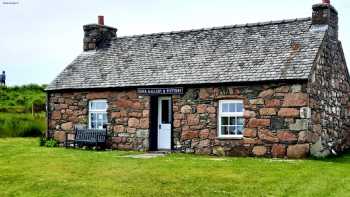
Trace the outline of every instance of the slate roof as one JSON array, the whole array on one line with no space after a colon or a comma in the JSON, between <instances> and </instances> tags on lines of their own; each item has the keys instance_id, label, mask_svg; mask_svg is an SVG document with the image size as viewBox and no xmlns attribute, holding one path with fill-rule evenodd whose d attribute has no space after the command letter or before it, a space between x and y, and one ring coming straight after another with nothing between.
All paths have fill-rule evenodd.
<instances>
[{"instance_id":1,"label":"slate roof","mask_svg":"<svg viewBox=\"0 0 350 197\"><path fill-rule=\"evenodd\" d=\"M55 80L48 86L47 90L122 87L129 87L167 85L201 84L206 83L241 82L299 79L307 79L311 71L312 66L325 34L325 30L311 31L311 18L302 18L298 19L241 25L217 27L213 28L141 35L121 37L115 38L109 48L85 52L81 54L57 76Z\"/></svg>"}]
</instances>

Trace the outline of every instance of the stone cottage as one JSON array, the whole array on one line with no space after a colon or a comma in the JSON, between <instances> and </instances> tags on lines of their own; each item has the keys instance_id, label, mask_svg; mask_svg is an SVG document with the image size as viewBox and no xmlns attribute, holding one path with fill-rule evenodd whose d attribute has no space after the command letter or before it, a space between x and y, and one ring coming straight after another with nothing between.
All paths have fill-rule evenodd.
<instances>
[{"instance_id":1,"label":"stone cottage","mask_svg":"<svg viewBox=\"0 0 350 197\"><path fill-rule=\"evenodd\" d=\"M78 124L97 129L103 128L104 123L108 125L110 148L147 151L167 150L191 153L236 156L260 156L290 158L303 158L311 154L319 157L342 152L350 146L348 113L349 107L349 75L341 43L338 39L338 15L336 10L327 0L313 6L312 17L201 29L130 36L118 37L116 28L104 25L103 17L99 17L99 24L84 25L84 51L54 79L47 89L48 109L48 135L63 142L65 134L74 132L74 126Z\"/></svg>"}]
</instances>

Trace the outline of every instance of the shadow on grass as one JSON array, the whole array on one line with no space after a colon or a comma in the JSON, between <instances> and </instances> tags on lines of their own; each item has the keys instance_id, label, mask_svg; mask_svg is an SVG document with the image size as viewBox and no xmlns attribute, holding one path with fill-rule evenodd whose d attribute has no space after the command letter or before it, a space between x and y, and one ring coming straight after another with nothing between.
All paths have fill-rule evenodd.
<instances>
[{"instance_id":1,"label":"shadow on grass","mask_svg":"<svg viewBox=\"0 0 350 197\"><path fill-rule=\"evenodd\" d=\"M350 150L348 150L342 153L337 154L339 155L334 155L332 154L328 156L319 158L317 157L310 156L308 159L309 160L324 162L341 163L349 163L350 165Z\"/></svg>"}]
</instances>

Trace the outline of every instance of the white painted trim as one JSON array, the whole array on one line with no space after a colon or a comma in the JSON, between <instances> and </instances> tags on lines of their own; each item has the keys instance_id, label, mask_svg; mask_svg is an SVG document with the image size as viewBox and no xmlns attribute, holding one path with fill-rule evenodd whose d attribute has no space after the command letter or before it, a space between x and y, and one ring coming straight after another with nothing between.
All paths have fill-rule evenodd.
<instances>
[{"instance_id":1,"label":"white painted trim","mask_svg":"<svg viewBox=\"0 0 350 197\"><path fill-rule=\"evenodd\" d=\"M216 139L223 140L242 140L244 138L243 135L237 135L233 136L228 136L216 137Z\"/></svg>"},{"instance_id":2,"label":"white painted trim","mask_svg":"<svg viewBox=\"0 0 350 197\"><path fill-rule=\"evenodd\" d=\"M168 149L171 149L171 131L172 127L171 122L172 111L171 107L172 107L171 101L171 97L169 96L161 96L163 97L158 97L158 108L157 129L157 146L159 150L160 138L160 129L162 113L162 108L161 101L166 100L170 101L169 102L169 112L170 120L169 118L170 124L170 133L169 146L170 148Z\"/></svg>"},{"instance_id":3,"label":"white painted trim","mask_svg":"<svg viewBox=\"0 0 350 197\"><path fill-rule=\"evenodd\" d=\"M88 125L89 129L92 129L91 124L91 114L92 112L99 113L103 113L107 114L108 105L108 101L105 99L97 99L95 100L90 100L88 106L89 104L88 117ZM93 109L92 111L91 107L93 102L105 102L106 104L106 109L102 110L98 109Z\"/></svg>"},{"instance_id":4,"label":"white painted trim","mask_svg":"<svg viewBox=\"0 0 350 197\"><path fill-rule=\"evenodd\" d=\"M221 132L221 117L243 117L244 111L244 104L243 100L219 100L219 108L217 118L218 116L218 126L217 124L218 130L217 128L218 134L218 139L242 139L243 137L243 135L222 135ZM240 103L243 105L242 112L221 112L222 110L222 105L226 103ZM243 133L244 131L244 123L243 125Z\"/></svg>"}]
</instances>

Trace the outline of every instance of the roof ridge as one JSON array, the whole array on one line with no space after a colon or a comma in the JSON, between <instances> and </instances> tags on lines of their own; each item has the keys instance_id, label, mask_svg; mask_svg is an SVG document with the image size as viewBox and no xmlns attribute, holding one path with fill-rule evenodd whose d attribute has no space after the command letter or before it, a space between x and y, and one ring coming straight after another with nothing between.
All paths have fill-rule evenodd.
<instances>
[{"instance_id":1,"label":"roof ridge","mask_svg":"<svg viewBox=\"0 0 350 197\"><path fill-rule=\"evenodd\" d=\"M138 34L122 36L114 38L114 40L118 39L131 38L149 36L163 35L167 35L181 33L185 33L201 31L217 30L224 29L236 28L247 27L262 26L280 24L301 21L306 21L311 20L311 17L306 17L302 18L298 18L288 19L269 21L253 23L237 24L234 25L220 26L205 28L193 29L185 30L171 31L152 33L142 34Z\"/></svg>"}]
</instances>

